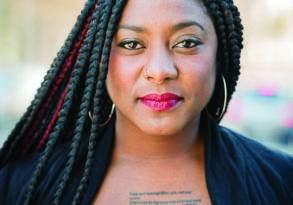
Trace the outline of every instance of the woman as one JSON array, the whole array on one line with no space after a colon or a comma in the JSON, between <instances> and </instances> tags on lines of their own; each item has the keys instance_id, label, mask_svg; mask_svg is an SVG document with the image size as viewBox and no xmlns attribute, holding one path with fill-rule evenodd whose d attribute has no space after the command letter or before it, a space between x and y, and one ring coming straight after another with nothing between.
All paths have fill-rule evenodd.
<instances>
[{"instance_id":1,"label":"woman","mask_svg":"<svg viewBox=\"0 0 293 205\"><path fill-rule=\"evenodd\" d=\"M223 116L233 93L238 79L240 67L240 53L242 46L242 26L238 11L231 0L128 0L109 0L101 1L88 0L71 33L53 63L29 108L14 129L1 150L0 157L1 168L0 177L1 182L0 195L1 203L8 204L181 204L292 204L292 177L293 165L291 157L273 151L218 124Z\"/></svg>"}]
</instances>

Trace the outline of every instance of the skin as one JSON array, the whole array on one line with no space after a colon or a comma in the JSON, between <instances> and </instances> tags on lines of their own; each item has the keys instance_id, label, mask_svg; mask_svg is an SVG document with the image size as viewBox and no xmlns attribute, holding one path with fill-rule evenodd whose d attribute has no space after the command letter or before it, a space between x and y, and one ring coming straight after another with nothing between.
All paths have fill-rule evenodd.
<instances>
[{"instance_id":1,"label":"skin","mask_svg":"<svg viewBox=\"0 0 293 205\"><path fill-rule=\"evenodd\" d=\"M198 1L182 0L158 0L154 1L144 0L129 0L122 16L117 33L114 38L111 51L108 75L106 82L107 90L111 99L116 105L116 116L114 158L115 162L151 163L169 166L173 162L198 158L202 160L202 142L198 133L201 112L207 104L211 97L214 89L216 72L216 66L217 38L214 26L202 3ZM171 109L163 112L155 112L143 105L138 98L151 93L161 94L169 91L178 95L184 99Z\"/></svg>"}]
</instances>

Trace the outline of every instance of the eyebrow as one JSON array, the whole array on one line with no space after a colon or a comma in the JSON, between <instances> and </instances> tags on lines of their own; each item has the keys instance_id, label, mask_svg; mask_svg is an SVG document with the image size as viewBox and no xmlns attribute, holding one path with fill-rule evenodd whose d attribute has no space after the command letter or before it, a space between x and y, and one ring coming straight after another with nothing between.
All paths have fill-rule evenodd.
<instances>
[{"instance_id":1,"label":"eyebrow","mask_svg":"<svg viewBox=\"0 0 293 205\"><path fill-rule=\"evenodd\" d=\"M171 32L174 33L179 30L186 28L186 27L195 26L199 27L202 31L205 31L204 27L199 23L195 21L185 21L187 22L182 22L175 25L171 28Z\"/></svg>"},{"instance_id":2,"label":"eyebrow","mask_svg":"<svg viewBox=\"0 0 293 205\"><path fill-rule=\"evenodd\" d=\"M188 27L192 26L196 26L198 27L203 31L205 31L204 27L199 23L195 21L184 21L186 22L182 22L175 25L171 28L171 33L175 33L176 31L181 30ZM117 28L120 29L124 29L131 30L138 33L143 33L147 30L142 27L131 25L124 24L126 25L121 25Z\"/></svg>"}]
</instances>

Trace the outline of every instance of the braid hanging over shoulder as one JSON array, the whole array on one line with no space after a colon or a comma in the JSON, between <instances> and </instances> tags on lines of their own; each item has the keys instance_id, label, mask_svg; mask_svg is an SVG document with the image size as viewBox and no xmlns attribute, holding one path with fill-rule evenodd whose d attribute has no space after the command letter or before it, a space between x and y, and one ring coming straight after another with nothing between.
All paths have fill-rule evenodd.
<instances>
[{"instance_id":1,"label":"braid hanging over shoulder","mask_svg":"<svg viewBox=\"0 0 293 205\"><path fill-rule=\"evenodd\" d=\"M27 110L23 116L16 125L9 136L5 143L0 152L0 167L8 160L18 155L23 144L24 139L31 128L32 124L35 124L37 115L40 115L41 109L49 111L47 103L44 103L50 94L52 86L55 84L57 76L62 76L61 70L63 67L64 63L70 52L74 43L77 39L81 29L83 27L88 14L94 4L93 0L87 2L85 6L77 20L77 21L61 49L58 53L44 79L42 83L30 105ZM52 105L50 108L52 109Z\"/></svg>"}]
</instances>

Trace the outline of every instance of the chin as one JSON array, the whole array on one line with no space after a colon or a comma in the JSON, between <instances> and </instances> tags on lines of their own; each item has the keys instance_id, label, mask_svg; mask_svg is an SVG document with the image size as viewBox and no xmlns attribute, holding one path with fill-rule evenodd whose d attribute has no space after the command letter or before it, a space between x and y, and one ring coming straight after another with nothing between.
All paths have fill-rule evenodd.
<instances>
[{"instance_id":1,"label":"chin","mask_svg":"<svg viewBox=\"0 0 293 205\"><path fill-rule=\"evenodd\" d=\"M174 121L170 122L162 120L152 120L152 121L146 124L146 121L141 124L141 126L139 126L141 130L149 135L153 135L164 136L174 135L178 133L183 131L184 126Z\"/></svg>"}]
</instances>

